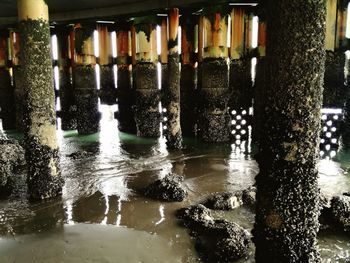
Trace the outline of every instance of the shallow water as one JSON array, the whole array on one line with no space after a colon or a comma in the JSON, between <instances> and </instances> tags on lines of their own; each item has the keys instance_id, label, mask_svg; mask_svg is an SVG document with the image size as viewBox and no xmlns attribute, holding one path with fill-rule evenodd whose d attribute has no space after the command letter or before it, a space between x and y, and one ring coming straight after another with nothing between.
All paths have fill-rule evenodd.
<instances>
[{"instance_id":1,"label":"shallow water","mask_svg":"<svg viewBox=\"0 0 350 263\"><path fill-rule=\"evenodd\" d=\"M62 158L62 171L65 181L62 197L47 201L30 203L26 198L25 181L25 174L19 175L20 181L15 194L7 200L0 201L0 262L200 262L194 247L194 243L187 231L174 216L174 212L179 208L197 203L213 192L230 191L246 188L254 183L254 178L258 171L258 167L252 156L254 151L246 141L240 146L221 144L205 144L196 140L185 140L185 148L181 151L167 152L164 139L143 139L119 132L110 107L104 107L100 133L88 136L78 136L75 131L66 132L58 131ZM137 194L137 190L143 187L154 179L165 175L172 171L185 175L185 184L189 192L189 197L182 203L169 203L150 200ZM350 166L350 154L342 152L337 155L335 160L322 160L319 164L320 177L319 181L323 194L330 196L350 190L350 180L347 171ZM350 262L350 237L337 233L322 233L319 239L320 249L324 262ZM228 212L215 212L215 215L236 222L246 229L252 229L254 218L252 211L243 208ZM93 156L75 161L66 155L80 150L92 151L96 152ZM240 262L253 262L253 249L249 258Z\"/></svg>"}]
</instances>

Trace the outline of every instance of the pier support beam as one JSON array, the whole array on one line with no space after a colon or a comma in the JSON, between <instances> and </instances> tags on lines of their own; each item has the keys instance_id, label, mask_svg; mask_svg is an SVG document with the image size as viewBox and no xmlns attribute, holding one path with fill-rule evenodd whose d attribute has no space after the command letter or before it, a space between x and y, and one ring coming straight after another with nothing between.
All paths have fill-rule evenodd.
<instances>
[{"instance_id":1,"label":"pier support beam","mask_svg":"<svg viewBox=\"0 0 350 263\"><path fill-rule=\"evenodd\" d=\"M75 56L73 70L73 76L75 88L75 97L77 108L77 129L79 134L83 135L95 133L99 131L99 126L100 114L98 110L98 93L97 89L95 68L96 62L96 58L94 54L93 36L94 26L88 26L82 27L81 25L77 25L75 29L75 39L74 43L75 49Z\"/></svg>"},{"instance_id":2,"label":"pier support beam","mask_svg":"<svg viewBox=\"0 0 350 263\"><path fill-rule=\"evenodd\" d=\"M117 83L118 105L118 111L117 115L118 123L118 127L121 132L132 133L136 133L136 127L133 110L133 106L135 103L135 90L133 89L131 80L132 78L130 61L131 51L132 50L130 25L124 22L117 25L117 59L118 73Z\"/></svg>"},{"instance_id":3,"label":"pier support beam","mask_svg":"<svg viewBox=\"0 0 350 263\"><path fill-rule=\"evenodd\" d=\"M253 234L256 247L256 262L321 262L317 247L317 242L319 203L319 189L317 180L318 174L316 164L318 156L318 150L322 97L322 88L325 56L324 43L325 0L282 0L278 1L268 0L265 4L267 16L267 46L268 74L267 85L268 89L264 130L264 140L261 140L261 150L256 159L259 165L260 171L256 178L257 192L256 220Z\"/></svg>"},{"instance_id":4,"label":"pier support beam","mask_svg":"<svg viewBox=\"0 0 350 263\"><path fill-rule=\"evenodd\" d=\"M251 15L245 11L242 7L234 7L231 13L231 32L230 67L230 78L229 82L230 96L229 104L230 110L239 110L242 108L247 110L251 107L253 94L251 72L251 56L250 52L251 48L251 26L252 22Z\"/></svg>"},{"instance_id":5,"label":"pier support beam","mask_svg":"<svg viewBox=\"0 0 350 263\"><path fill-rule=\"evenodd\" d=\"M106 25L98 24L97 27L99 38L99 54L100 76L100 90L99 92L100 96L101 104L113 105L116 104L117 91L115 85L113 67L112 46L111 35L112 27Z\"/></svg>"},{"instance_id":6,"label":"pier support beam","mask_svg":"<svg viewBox=\"0 0 350 263\"><path fill-rule=\"evenodd\" d=\"M136 89L135 94L136 94L135 105L135 119L137 131L137 135L141 137L160 137L160 120L159 105L160 99L158 87L157 66L158 59L156 35L156 26L157 24L156 17L150 16L152 17L143 17L135 18L134 22L136 33L136 55L135 78Z\"/></svg>"},{"instance_id":7,"label":"pier support beam","mask_svg":"<svg viewBox=\"0 0 350 263\"><path fill-rule=\"evenodd\" d=\"M179 17L179 9L175 8L171 8L169 12L169 28L168 51L168 64L167 85L164 86L162 102L163 107L167 109L167 122L166 120L167 129L165 134L167 147L170 149L180 149L182 146L182 136L180 120L180 60L178 48L178 39Z\"/></svg>"},{"instance_id":8,"label":"pier support beam","mask_svg":"<svg viewBox=\"0 0 350 263\"><path fill-rule=\"evenodd\" d=\"M61 111L60 115L62 123L60 128L65 131L70 130L74 130L77 128L76 115L76 107L74 95L74 91L72 81L72 62L73 58L70 55L70 45L69 47L70 39L70 32L71 28L66 26L56 26L55 31L57 38L58 61L59 73L59 94L61 105Z\"/></svg>"},{"instance_id":9,"label":"pier support beam","mask_svg":"<svg viewBox=\"0 0 350 263\"><path fill-rule=\"evenodd\" d=\"M48 7L45 0L18 0L18 10L19 26L21 37L21 63L22 67L25 104L24 110L26 159L28 167L28 175L27 180L30 197L34 199L41 199L50 198L61 194L63 182L61 175L59 164L59 153L58 144L56 136L56 120L54 102L54 97L53 78L51 57L49 24L48 13Z\"/></svg>"},{"instance_id":10,"label":"pier support beam","mask_svg":"<svg viewBox=\"0 0 350 263\"><path fill-rule=\"evenodd\" d=\"M221 6L208 8L204 10L203 30L204 30L203 54L202 73L202 86L200 92L201 101L199 122L200 132L200 136L204 141L211 142L225 142L229 141L230 134L229 130L230 122L230 118L227 107L228 103L228 96L229 92L228 87L229 83L228 78L228 65L227 60L228 56L227 39L228 17L228 9Z\"/></svg>"},{"instance_id":11,"label":"pier support beam","mask_svg":"<svg viewBox=\"0 0 350 263\"><path fill-rule=\"evenodd\" d=\"M265 118L264 114L264 110L266 102L266 89L268 88L266 85L266 73L267 75L266 68L267 68L266 63L267 63L265 58L266 52L266 24L264 14L259 18L258 35L258 53L256 69L256 75L254 89L254 110L252 130L252 139L255 143L259 144L261 137L264 122Z\"/></svg>"},{"instance_id":12,"label":"pier support beam","mask_svg":"<svg viewBox=\"0 0 350 263\"><path fill-rule=\"evenodd\" d=\"M22 74L22 70L20 64L20 60L19 56L20 50L20 36L17 31L11 30L10 33L11 56L12 60L13 81L15 90L15 98L16 120L16 127L17 131L22 132L24 131L23 115L24 97L23 99L24 93L23 81Z\"/></svg>"},{"instance_id":13,"label":"pier support beam","mask_svg":"<svg viewBox=\"0 0 350 263\"><path fill-rule=\"evenodd\" d=\"M197 71L195 54L195 50L198 44L198 31L196 31L196 25L198 24L193 16L189 14L184 14L180 19L182 33L181 38L181 44L182 50L181 54L182 62L181 67L180 90L180 98L181 106L180 104L181 112L180 116L181 124L181 128L183 136L194 137L196 133L195 129L196 125L196 106L198 102L197 98Z\"/></svg>"},{"instance_id":14,"label":"pier support beam","mask_svg":"<svg viewBox=\"0 0 350 263\"><path fill-rule=\"evenodd\" d=\"M324 82L323 106L327 108L343 108L345 103L345 99L347 91L347 87L345 81L344 69L345 65L345 58L344 49L340 48L345 38L344 28L341 25L343 24L344 8L347 9L346 5L342 4L343 0L327 0L326 31L325 42L326 56Z\"/></svg>"},{"instance_id":15,"label":"pier support beam","mask_svg":"<svg viewBox=\"0 0 350 263\"><path fill-rule=\"evenodd\" d=\"M1 112L2 126L4 130L10 130L16 128L15 103L14 96L14 89L11 83L11 79L10 70L8 66L8 40L9 38L8 31L0 31L0 104Z\"/></svg>"}]
</instances>

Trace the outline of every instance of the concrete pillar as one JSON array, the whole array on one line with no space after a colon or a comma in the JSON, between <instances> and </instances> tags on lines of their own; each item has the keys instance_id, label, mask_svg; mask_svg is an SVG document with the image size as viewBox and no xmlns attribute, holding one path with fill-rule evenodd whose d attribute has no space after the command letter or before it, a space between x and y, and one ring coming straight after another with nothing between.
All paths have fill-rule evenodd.
<instances>
[{"instance_id":1,"label":"concrete pillar","mask_svg":"<svg viewBox=\"0 0 350 263\"><path fill-rule=\"evenodd\" d=\"M156 17L150 16L152 17L143 17L135 18L134 22L136 38L136 54L135 77L134 79L136 87L135 94L136 94L135 105L135 119L137 131L137 135L143 137L160 137L160 122L159 103L160 99L158 87L157 68L158 56L157 52L156 29L157 22Z\"/></svg>"},{"instance_id":2,"label":"concrete pillar","mask_svg":"<svg viewBox=\"0 0 350 263\"><path fill-rule=\"evenodd\" d=\"M57 38L58 61L59 73L59 94L61 105L61 110L60 115L62 123L60 128L65 131L68 130L74 130L77 128L76 115L76 108L72 78L72 58L70 54L70 33L73 28L66 26L56 26L55 31Z\"/></svg>"},{"instance_id":3,"label":"concrete pillar","mask_svg":"<svg viewBox=\"0 0 350 263\"><path fill-rule=\"evenodd\" d=\"M183 14L180 21L181 25L182 34L181 35L181 49L182 47L181 56L181 67L180 90L181 113L180 117L181 123L181 128L183 136L193 137L196 133L196 107L198 102L197 97L197 61L195 52L197 48L198 44L198 23L196 20L197 17L193 16L190 14Z\"/></svg>"},{"instance_id":4,"label":"concrete pillar","mask_svg":"<svg viewBox=\"0 0 350 263\"><path fill-rule=\"evenodd\" d=\"M227 107L229 90L228 89L229 82L228 65L227 60L228 56L227 39L228 17L227 9L219 7L212 7L204 10L203 27L204 32L202 74L202 86L200 92L201 101L199 125L200 129L200 136L204 141L213 142L225 142L229 141L229 133L230 118Z\"/></svg>"},{"instance_id":5,"label":"concrete pillar","mask_svg":"<svg viewBox=\"0 0 350 263\"><path fill-rule=\"evenodd\" d=\"M28 175L27 180L30 197L34 199L41 199L50 198L61 194L63 182L61 175L59 164L59 149L56 134L53 80L50 41L50 36L48 12L48 6L44 0L17 0L19 24L21 38L21 61L23 77L23 85L25 102L24 109L25 137L26 159L28 167Z\"/></svg>"},{"instance_id":6,"label":"concrete pillar","mask_svg":"<svg viewBox=\"0 0 350 263\"><path fill-rule=\"evenodd\" d=\"M135 103L135 90L132 85L132 67L130 61L132 47L131 40L131 33L130 26L127 22L123 22L117 25L117 56L118 76L117 80L118 102L118 112L117 116L118 120L118 127L120 131L128 133L136 133L136 127L133 110L133 107Z\"/></svg>"},{"instance_id":7,"label":"concrete pillar","mask_svg":"<svg viewBox=\"0 0 350 263\"><path fill-rule=\"evenodd\" d=\"M15 103L14 96L14 89L11 83L11 78L9 64L8 65L9 59L8 45L9 41L9 34L7 30L2 30L4 31L0 31L0 102L1 114L0 118L2 119L2 126L4 130L10 130L16 128Z\"/></svg>"},{"instance_id":8,"label":"concrete pillar","mask_svg":"<svg viewBox=\"0 0 350 263\"><path fill-rule=\"evenodd\" d=\"M251 72L251 57L250 53L251 49L252 22L252 18L251 14L246 12L243 7L234 7L231 13L231 32L230 67L230 97L229 104L230 110L238 110L243 109L247 110L251 107L253 94Z\"/></svg>"},{"instance_id":9,"label":"concrete pillar","mask_svg":"<svg viewBox=\"0 0 350 263\"><path fill-rule=\"evenodd\" d=\"M100 114L98 110L98 93L96 83L96 75L95 71L96 59L94 52L93 36L94 26L88 25L84 26L76 25L74 33L75 33L75 39L74 44L75 48L74 55L73 76L74 82L75 97L77 108L77 129L79 134L83 135L95 133L99 131L99 126Z\"/></svg>"},{"instance_id":10,"label":"concrete pillar","mask_svg":"<svg viewBox=\"0 0 350 263\"><path fill-rule=\"evenodd\" d=\"M111 35L112 29L112 25L98 24L97 28L99 35L99 54L100 76L100 90L99 94L100 94L101 103L104 104L111 105L116 104L117 91L115 85L113 67L112 44Z\"/></svg>"},{"instance_id":11,"label":"concrete pillar","mask_svg":"<svg viewBox=\"0 0 350 263\"><path fill-rule=\"evenodd\" d=\"M17 131L23 132L24 130L23 115L23 107L24 103L23 96L23 90L22 71L21 69L19 56L20 52L20 34L15 30L11 30L10 33L11 56L12 62L13 80L15 91L15 98L16 120L16 127Z\"/></svg>"},{"instance_id":12,"label":"concrete pillar","mask_svg":"<svg viewBox=\"0 0 350 263\"><path fill-rule=\"evenodd\" d=\"M261 16L259 18L258 35L258 53L256 69L256 75L254 89L254 110L252 130L252 139L255 143L259 143L261 132L262 134L263 124L266 117L264 114L264 110L266 102L266 89L268 88L266 85L266 61L265 57L266 53L266 23Z\"/></svg>"},{"instance_id":13,"label":"concrete pillar","mask_svg":"<svg viewBox=\"0 0 350 263\"><path fill-rule=\"evenodd\" d=\"M267 43L266 58L268 62L267 101L265 109L264 138L261 142L261 149L256 158L259 165L260 171L256 178L257 192L256 219L253 235L256 248L256 262L321 262L320 256L317 250L317 242L319 203L318 171L316 165L318 157L318 150L322 97L322 87L325 59L324 44L325 0L283 0L277 1L269 0L265 3L267 28Z\"/></svg>"},{"instance_id":14,"label":"concrete pillar","mask_svg":"<svg viewBox=\"0 0 350 263\"><path fill-rule=\"evenodd\" d=\"M168 51L168 65L167 84L162 91L162 103L163 107L167 109L166 115L167 117L166 125L168 129L164 131L165 133L167 147L170 149L180 149L182 146L182 136L180 120L180 59L178 47L178 39L179 17L179 9L175 8L169 9L169 29L168 34L169 34L167 47Z\"/></svg>"}]
</instances>

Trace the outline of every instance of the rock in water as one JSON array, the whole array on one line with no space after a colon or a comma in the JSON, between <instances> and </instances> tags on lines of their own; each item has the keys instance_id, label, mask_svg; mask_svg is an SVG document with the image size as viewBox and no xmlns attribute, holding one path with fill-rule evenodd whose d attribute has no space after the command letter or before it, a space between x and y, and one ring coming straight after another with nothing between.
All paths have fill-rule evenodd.
<instances>
[{"instance_id":1,"label":"rock in water","mask_svg":"<svg viewBox=\"0 0 350 263\"><path fill-rule=\"evenodd\" d=\"M343 229L345 231L349 232L350 230L350 197L345 195L341 195L343 196L336 196L332 198L330 210L333 221L335 223L336 227Z\"/></svg>"},{"instance_id":2,"label":"rock in water","mask_svg":"<svg viewBox=\"0 0 350 263\"><path fill-rule=\"evenodd\" d=\"M256 201L256 187L254 186L252 186L242 191L242 200L244 205L251 207L255 207Z\"/></svg>"},{"instance_id":3,"label":"rock in water","mask_svg":"<svg viewBox=\"0 0 350 263\"><path fill-rule=\"evenodd\" d=\"M234 209L242 205L243 204L242 197L242 192L238 191L233 193L228 192L222 193L215 193L207 199L204 203L205 206L211 209L220 210L229 210Z\"/></svg>"},{"instance_id":4,"label":"rock in water","mask_svg":"<svg viewBox=\"0 0 350 263\"><path fill-rule=\"evenodd\" d=\"M183 220L183 224L190 229L193 235L196 235L201 232L205 231L205 230L208 226L210 224L214 221L214 219L211 214L211 211L203 205L201 204L197 204L199 205L195 205L178 210L176 214L177 218L181 219Z\"/></svg>"},{"instance_id":5,"label":"rock in water","mask_svg":"<svg viewBox=\"0 0 350 263\"><path fill-rule=\"evenodd\" d=\"M320 230L325 230L331 228L331 226L333 223L330 206L330 199L321 193L320 196L319 208L320 212L319 219L320 226Z\"/></svg>"},{"instance_id":6,"label":"rock in water","mask_svg":"<svg viewBox=\"0 0 350 263\"><path fill-rule=\"evenodd\" d=\"M197 237L196 248L200 254L203 259L208 262L229 262L240 259L247 256L250 243L250 238L248 232L241 227L235 223L224 220L216 220L208 225L207 229L203 232Z\"/></svg>"},{"instance_id":7,"label":"rock in water","mask_svg":"<svg viewBox=\"0 0 350 263\"><path fill-rule=\"evenodd\" d=\"M74 152L66 156L70 158L71 158L75 160L91 157L92 156L96 154L93 152L85 151L84 150L80 151Z\"/></svg>"},{"instance_id":8,"label":"rock in water","mask_svg":"<svg viewBox=\"0 0 350 263\"><path fill-rule=\"evenodd\" d=\"M250 236L248 232L235 223L224 220L214 220L210 210L203 205L199 204L177 210L177 217L183 220L183 224L191 230L191 235L196 237L196 248L204 262L228 262L242 258L248 255L248 251L250 244Z\"/></svg>"},{"instance_id":9,"label":"rock in water","mask_svg":"<svg viewBox=\"0 0 350 263\"><path fill-rule=\"evenodd\" d=\"M14 173L15 169L25 165L25 152L22 146L16 141L11 139L7 139L4 137L0 137L0 196L6 196L10 195L13 187L14 179Z\"/></svg>"},{"instance_id":10,"label":"rock in water","mask_svg":"<svg viewBox=\"0 0 350 263\"><path fill-rule=\"evenodd\" d=\"M163 178L159 179L152 183L143 190L145 196L156 199L166 201L175 201L180 202L184 200L187 196L188 192L184 188L182 184L184 177L176 174L169 174Z\"/></svg>"}]
</instances>

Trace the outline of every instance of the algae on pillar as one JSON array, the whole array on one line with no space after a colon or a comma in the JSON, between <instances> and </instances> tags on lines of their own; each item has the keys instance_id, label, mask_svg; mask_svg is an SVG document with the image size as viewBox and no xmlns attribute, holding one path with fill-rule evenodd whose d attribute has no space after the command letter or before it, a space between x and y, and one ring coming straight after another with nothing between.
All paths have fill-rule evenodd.
<instances>
[{"instance_id":1,"label":"algae on pillar","mask_svg":"<svg viewBox=\"0 0 350 263\"><path fill-rule=\"evenodd\" d=\"M72 70L72 56L70 56L69 36L71 28L67 26L56 26L55 31L57 38L58 56L59 78L59 94L61 105L61 112L60 116L62 121L61 128L63 130L74 130L77 128L76 117L76 109L72 79L71 68Z\"/></svg>"},{"instance_id":2,"label":"algae on pillar","mask_svg":"<svg viewBox=\"0 0 350 263\"><path fill-rule=\"evenodd\" d=\"M8 65L9 57L8 46L8 42L9 36L8 31L2 30L4 31L0 31L0 102L1 114L0 118L2 119L2 126L4 130L10 130L16 128L15 103L14 93L14 89L11 83L10 69Z\"/></svg>"},{"instance_id":3,"label":"algae on pillar","mask_svg":"<svg viewBox=\"0 0 350 263\"><path fill-rule=\"evenodd\" d=\"M175 8L171 8L169 12L169 27L168 52L168 65L167 84L162 92L163 95L162 100L162 104L165 109L167 109L167 122L166 120L167 129L165 134L167 147L171 149L180 149L182 146L182 136L180 120L180 60L178 48L178 38L179 16L179 9Z\"/></svg>"},{"instance_id":4,"label":"algae on pillar","mask_svg":"<svg viewBox=\"0 0 350 263\"><path fill-rule=\"evenodd\" d=\"M260 151L256 158L261 172L256 176L257 194L256 219L253 234L256 247L256 262L321 262L320 256L317 250L317 242L319 203L318 171L316 165L318 157L318 148L321 116L322 90L325 57L324 44L325 1L321 0L269 0L265 2L267 30L267 43L266 56L268 71L266 83L267 91L263 140L261 140Z\"/></svg>"},{"instance_id":5,"label":"algae on pillar","mask_svg":"<svg viewBox=\"0 0 350 263\"><path fill-rule=\"evenodd\" d=\"M75 97L77 108L77 127L78 133L83 135L95 133L99 131L99 126L100 114L98 110L98 95L95 70L96 62L96 58L94 54L93 33L95 27L88 25L82 27L80 24L75 27L75 39L74 44L75 48L74 53L74 58L73 73Z\"/></svg>"},{"instance_id":6,"label":"algae on pillar","mask_svg":"<svg viewBox=\"0 0 350 263\"><path fill-rule=\"evenodd\" d=\"M196 132L195 130L196 122L196 107L198 102L196 98L197 96L197 72L195 52L197 48L198 42L198 24L195 20L195 17L190 14L183 14L180 19L182 33L181 36L181 46L182 50L181 53L181 68L180 87L181 93L180 91L181 112L180 116L181 124L181 128L183 136L194 136Z\"/></svg>"},{"instance_id":7,"label":"algae on pillar","mask_svg":"<svg viewBox=\"0 0 350 263\"><path fill-rule=\"evenodd\" d=\"M116 93L117 93L115 85L113 67L112 45L111 34L111 30L112 30L111 26L100 24L98 24L97 27L99 38L99 54L100 76L100 95L101 103L104 104L111 105L116 104Z\"/></svg>"},{"instance_id":8,"label":"algae on pillar","mask_svg":"<svg viewBox=\"0 0 350 263\"><path fill-rule=\"evenodd\" d=\"M28 167L28 173L27 180L30 197L34 199L42 199L54 197L61 194L63 183L59 163L59 149L56 134L56 121L54 99L53 77L50 44L50 35L48 13L48 6L44 0L17 0L18 8L19 26L21 37L21 64L23 76L23 85L25 102L24 109L25 137L26 160Z\"/></svg>"},{"instance_id":9,"label":"algae on pillar","mask_svg":"<svg viewBox=\"0 0 350 263\"><path fill-rule=\"evenodd\" d=\"M156 29L157 21L155 16L150 16L148 17L143 17L135 18L134 23L136 32L136 54L135 77L134 79L136 88L135 93L136 98L135 101L135 119L137 131L137 135L143 137L160 137L160 123L159 102L160 102L158 86L157 67L158 57L157 52Z\"/></svg>"},{"instance_id":10,"label":"algae on pillar","mask_svg":"<svg viewBox=\"0 0 350 263\"><path fill-rule=\"evenodd\" d=\"M117 59L118 73L117 83L118 105L118 111L117 115L118 123L118 127L120 131L130 133L136 133L136 126L134 118L133 110L133 106L135 103L135 91L133 87L131 82L132 78L130 61L131 49L131 34L129 35L131 32L129 23L124 22L117 25Z\"/></svg>"},{"instance_id":11,"label":"algae on pillar","mask_svg":"<svg viewBox=\"0 0 350 263\"><path fill-rule=\"evenodd\" d=\"M230 131L229 133L230 119L227 106L229 89L228 91L228 65L227 61L228 55L227 39L228 17L228 6L224 5L220 6L216 6L204 9L203 28L204 32L202 74L202 86L200 92L201 99L199 124L200 130L200 136L204 141L213 142L225 142L229 141Z\"/></svg>"}]
</instances>

